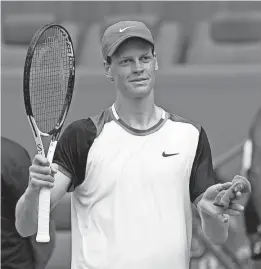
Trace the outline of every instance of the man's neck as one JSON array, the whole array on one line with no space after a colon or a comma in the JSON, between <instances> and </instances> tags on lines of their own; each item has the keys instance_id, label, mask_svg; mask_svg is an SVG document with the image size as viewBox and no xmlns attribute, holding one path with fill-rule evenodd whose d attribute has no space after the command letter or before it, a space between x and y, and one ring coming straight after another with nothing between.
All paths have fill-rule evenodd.
<instances>
[{"instance_id":1,"label":"man's neck","mask_svg":"<svg viewBox=\"0 0 261 269\"><path fill-rule=\"evenodd\" d=\"M134 99L128 99L121 96L117 96L115 103L115 108L117 113L122 120L128 125L136 129L144 130L148 129L158 123L161 118L162 114L162 110L154 104L154 98L153 94L146 98Z\"/></svg>"}]
</instances>

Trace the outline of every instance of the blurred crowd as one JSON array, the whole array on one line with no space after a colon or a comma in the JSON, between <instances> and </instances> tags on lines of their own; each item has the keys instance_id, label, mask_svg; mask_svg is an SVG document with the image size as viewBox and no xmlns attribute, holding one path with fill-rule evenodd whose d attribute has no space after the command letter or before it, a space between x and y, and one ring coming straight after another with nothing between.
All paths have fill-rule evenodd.
<instances>
[{"instance_id":1,"label":"blurred crowd","mask_svg":"<svg viewBox=\"0 0 261 269\"><path fill-rule=\"evenodd\" d=\"M80 1L75 3L71 2L10 2L2 2L2 64L7 67L14 67L23 66L24 54L33 34L41 25L52 22L60 23L67 28L72 37L76 54L76 62L79 67L102 70L102 57L100 49L100 39L105 28L113 23L124 19L143 21L150 29L155 38L158 61L161 69L167 69L180 64L196 65L229 64L261 64L261 36L260 32L261 18L261 9L260 2L251 1L239 2L216 1L212 2L152 2L134 2L88 2Z\"/></svg>"}]
</instances>

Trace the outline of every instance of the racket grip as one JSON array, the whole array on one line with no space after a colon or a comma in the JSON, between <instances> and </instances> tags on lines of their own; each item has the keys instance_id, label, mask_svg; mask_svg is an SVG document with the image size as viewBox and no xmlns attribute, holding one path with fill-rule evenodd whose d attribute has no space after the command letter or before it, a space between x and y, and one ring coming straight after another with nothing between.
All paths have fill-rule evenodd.
<instances>
[{"instance_id":1,"label":"racket grip","mask_svg":"<svg viewBox=\"0 0 261 269\"><path fill-rule=\"evenodd\" d=\"M49 230L50 214L50 204L51 190L48 188L44 187L40 189L39 197L38 218L38 230L36 240L38 242L42 242L42 243L51 241L50 240ZM48 152L47 157L48 160L51 165L53 157L56 147L57 141L51 141Z\"/></svg>"},{"instance_id":2,"label":"racket grip","mask_svg":"<svg viewBox=\"0 0 261 269\"><path fill-rule=\"evenodd\" d=\"M42 243L51 241L50 240L49 230L50 212L50 196L51 192L49 188L44 187L40 189L39 195L39 199L38 218L38 229L36 239L37 242L42 242Z\"/></svg>"}]
</instances>

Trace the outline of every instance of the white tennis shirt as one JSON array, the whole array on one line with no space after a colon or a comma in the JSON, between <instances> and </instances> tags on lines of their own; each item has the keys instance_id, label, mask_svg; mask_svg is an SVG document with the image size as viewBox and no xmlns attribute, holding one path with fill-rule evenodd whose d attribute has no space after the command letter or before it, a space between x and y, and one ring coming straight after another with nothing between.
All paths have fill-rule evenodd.
<instances>
[{"instance_id":1,"label":"white tennis shirt","mask_svg":"<svg viewBox=\"0 0 261 269\"><path fill-rule=\"evenodd\" d=\"M188 269L189 265L192 230L192 223L191 202L197 201L202 193L211 185L215 184L209 143L204 129L163 110L161 120L153 127L147 130L139 130L129 127L121 120L112 106L97 116L76 121L70 124L63 133L58 143L53 161L58 164L61 171L72 178L72 183L69 191L72 191L71 215L72 221L72 269Z\"/></svg>"}]
</instances>

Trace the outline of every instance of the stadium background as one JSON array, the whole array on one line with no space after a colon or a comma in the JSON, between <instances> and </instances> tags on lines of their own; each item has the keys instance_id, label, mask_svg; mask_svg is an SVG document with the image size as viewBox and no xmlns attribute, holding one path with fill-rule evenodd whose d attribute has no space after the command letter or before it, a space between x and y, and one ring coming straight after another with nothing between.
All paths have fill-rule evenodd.
<instances>
[{"instance_id":1,"label":"stadium background","mask_svg":"<svg viewBox=\"0 0 261 269\"><path fill-rule=\"evenodd\" d=\"M218 1L201 2L195 1L181 2L147 1L99 2L45 1L31 2L19 1L13 2L1 1L1 127L2 135L20 143L28 150L32 157L35 153L35 145L24 110L22 91L23 79L23 68L27 47L34 32L42 25L51 22L60 23L67 28L72 36L76 53L76 74L75 93L70 111L65 125L77 119L94 115L113 102L115 95L112 84L105 79L102 63L102 59L99 42L104 28L117 20L128 19L144 21L152 31L156 41L156 49L160 69L157 74L155 91L157 103L177 114L203 125L207 132L211 145L214 162L219 177L225 180L231 180L234 174L240 172L242 142L246 139L249 126L261 102L261 2L253 1L236 2ZM69 195L55 211L57 226L57 246L47 269L68 269L70 262L70 216ZM236 254L240 246L247 244L242 218L234 218L225 252ZM191 269L224 268L215 260L205 255L200 261L192 262ZM197 245L196 250L201 250ZM238 264L233 268L239 268ZM232 154L233 158L228 157Z\"/></svg>"}]
</instances>

